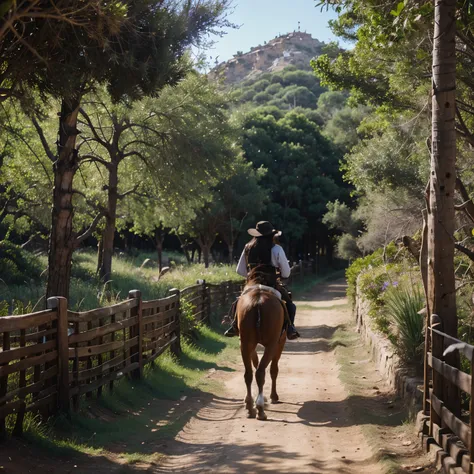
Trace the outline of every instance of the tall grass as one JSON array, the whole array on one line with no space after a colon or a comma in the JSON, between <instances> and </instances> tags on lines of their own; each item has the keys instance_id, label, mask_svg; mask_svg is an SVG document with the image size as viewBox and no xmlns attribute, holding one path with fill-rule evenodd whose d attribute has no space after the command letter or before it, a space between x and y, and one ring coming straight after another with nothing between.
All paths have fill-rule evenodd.
<instances>
[{"instance_id":1,"label":"tall grass","mask_svg":"<svg viewBox=\"0 0 474 474\"><path fill-rule=\"evenodd\" d=\"M167 257L175 263L171 271L159 279L159 272L156 263L150 267L141 268L142 262L154 255L142 253L135 255L116 255L113 260L112 279L104 285L99 279L96 273L97 257L95 253L90 251L82 251L76 253L73 258L72 276L70 286L69 308L76 311L82 311L109 305L127 298L128 292L135 289L141 290L144 299L156 299L166 296L171 288L182 288L195 284L197 280L204 279L210 283L218 283L229 280L238 281L242 278L236 274L234 266L226 265L213 265L207 269L201 264L189 265L182 263L184 256L171 254ZM39 310L44 308L44 297L46 284L44 271L43 280L39 282L29 281L26 274L24 285L8 285L0 281L0 313L10 314L14 313L23 314L22 307L31 310ZM47 268L47 260L46 256L40 256L39 261L43 268Z\"/></svg>"},{"instance_id":2,"label":"tall grass","mask_svg":"<svg viewBox=\"0 0 474 474\"><path fill-rule=\"evenodd\" d=\"M423 325L424 321L423 316L417 313L424 307L424 297L419 287L415 286L411 288L405 287L394 287L386 294L386 309L395 328L395 334L392 340L400 357L406 362L413 364L419 363L423 342Z\"/></svg>"}]
</instances>

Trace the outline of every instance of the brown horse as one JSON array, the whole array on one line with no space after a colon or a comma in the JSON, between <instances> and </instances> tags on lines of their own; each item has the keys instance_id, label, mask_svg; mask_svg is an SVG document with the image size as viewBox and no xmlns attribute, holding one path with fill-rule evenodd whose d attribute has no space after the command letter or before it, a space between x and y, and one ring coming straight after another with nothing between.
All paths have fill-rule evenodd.
<instances>
[{"instance_id":1,"label":"brown horse","mask_svg":"<svg viewBox=\"0 0 474 474\"><path fill-rule=\"evenodd\" d=\"M249 418L254 418L258 414L257 418L262 421L267 419L264 409L265 401L263 394L263 388L265 381L265 373L267 366L271 363L270 372L272 380L272 388L270 397L272 403L277 403L279 399L276 389L276 381L278 374L278 363L286 341L286 330L282 332L285 315L281 300L270 290L262 289L258 286L265 283L265 276L256 268L249 273L244 291L238 302L236 311L239 331L241 352L245 370L244 376L247 389L247 394L245 402ZM255 375L259 393L256 400L256 408L255 410L251 389L253 377L252 362L256 369ZM266 348L260 362L257 354L256 349L258 342Z\"/></svg>"}]
</instances>

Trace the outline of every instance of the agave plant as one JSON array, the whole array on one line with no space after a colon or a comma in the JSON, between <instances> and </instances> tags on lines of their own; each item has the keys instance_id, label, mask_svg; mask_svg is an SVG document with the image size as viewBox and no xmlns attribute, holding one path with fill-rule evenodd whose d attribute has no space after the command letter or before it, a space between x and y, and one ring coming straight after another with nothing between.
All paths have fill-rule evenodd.
<instances>
[{"instance_id":1,"label":"agave plant","mask_svg":"<svg viewBox=\"0 0 474 474\"><path fill-rule=\"evenodd\" d=\"M418 286L410 288L403 287L393 288L386 296L386 308L393 323L396 329L396 337L393 339L400 357L407 362L411 363L415 363L419 362L419 354L424 340L423 333L423 316L417 313L424 307L424 297Z\"/></svg>"}]
</instances>

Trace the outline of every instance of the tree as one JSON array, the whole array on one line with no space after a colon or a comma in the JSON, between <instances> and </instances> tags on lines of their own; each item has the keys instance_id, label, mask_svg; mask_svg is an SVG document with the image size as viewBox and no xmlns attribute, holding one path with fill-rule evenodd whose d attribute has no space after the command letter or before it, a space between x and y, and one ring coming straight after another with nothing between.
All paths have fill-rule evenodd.
<instances>
[{"instance_id":1,"label":"tree","mask_svg":"<svg viewBox=\"0 0 474 474\"><path fill-rule=\"evenodd\" d=\"M205 77L191 74L176 86L163 88L159 98L145 99L129 105L111 104L104 93L93 95L80 111L80 124L88 128L78 148L82 159L105 168L107 182L102 184L107 191L107 199L104 205L105 225L102 235L100 276L105 283L111 276L118 201L132 194L150 192L143 188L141 175L149 173L161 193L173 196L183 194L185 189L190 194L202 193L228 169L230 160L233 156L232 139L234 133L224 112L229 99L215 89ZM120 171L126 161L131 162L126 174L132 174L138 181L134 184L125 179L128 187L121 192ZM162 228L161 223L155 229L155 235ZM186 196L179 201L184 202L190 198ZM137 215L136 219L143 218Z\"/></svg>"},{"instance_id":2,"label":"tree","mask_svg":"<svg viewBox=\"0 0 474 474\"><path fill-rule=\"evenodd\" d=\"M144 0L140 2L104 4L104 9L113 8L110 18L126 19L126 28L119 22L100 23L101 17L93 17L96 25L101 25L100 35L95 37L67 22L63 22L64 28L58 36L57 25L40 18L28 25L32 30L27 37L33 44L22 41L17 45L13 35L7 47L18 46L7 60L8 67L16 67L19 73L11 76L11 82L21 79L24 85L39 89L40 93L61 98L61 110L59 114L59 127L56 154L48 145L39 126L37 128L48 155L53 163L54 181L47 296L68 296L72 254L76 246L92 233L100 217L96 216L90 229L80 235L76 235L73 229L73 183L80 161L76 146L78 133L77 121L82 98L96 83L106 84L113 98L117 100L125 96L130 100L146 95L156 94L165 85L178 81L188 69L188 63L182 59L186 49L204 34L227 23L222 16L227 6L226 0L189 1L179 8L172 1L158 2ZM28 59L40 51L48 57L43 66L21 69L22 59L29 65ZM33 123L38 124L37 119L33 116ZM51 39L45 43L44 38Z\"/></svg>"},{"instance_id":3,"label":"tree","mask_svg":"<svg viewBox=\"0 0 474 474\"><path fill-rule=\"evenodd\" d=\"M4 0L0 6L0 61L2 65L0 76L0 103L11 97L21 98L29 87L44 86L44 81L41 77L52 65L57 55L64 47L60 39L65 34L69 34L72 29L76 31L77 35L89 39L89 43L104 48L106 47L106 38L117 33L122 25L128 21L122 3L108 3L101 0L87 0L83 2L60 0L54 2L47 0L33 0L26 2L19 2L12 0Z\"/></svg>"},{"instance_id":4,"label":"tree","mask_svg":"<svg viewBox=\"0 0 474 474\"><path fill-rule=\"evenodd\" d=\"M243 148L246 156L257 168L263 166L268 170L260 184L269 192L270 200L265 218L284 231L293 244L294 251L297 243L304 253L313 252L318 239L321 243L326 240L319 227L328 202L339 198L345 192L338 168L338 161L340 156L328 140L322 136L318 126L301 113L290 112L279 118L258 110L246 116L243 121L244 135Z\"/></svg>"},{"instance_id":5,"label":"tree","mask_svg":"<svg viewBox=\"0 0 474 474\"><path fill-rule=\"evenodd\" d=\"M266 193L258 184L264 172L262 169L256 170L241 157L236 157L232 172L215 186L209 200L199 209L195 210L195 217L188 223L181 226L181 230L195 239L201 249L206 269L209 265L209 260L211 249L219 233L228 246L229 250L229 257L231 261L236 237L242 229L243 223L254 219L265 205Z\"/></svg>"}]
</instances>

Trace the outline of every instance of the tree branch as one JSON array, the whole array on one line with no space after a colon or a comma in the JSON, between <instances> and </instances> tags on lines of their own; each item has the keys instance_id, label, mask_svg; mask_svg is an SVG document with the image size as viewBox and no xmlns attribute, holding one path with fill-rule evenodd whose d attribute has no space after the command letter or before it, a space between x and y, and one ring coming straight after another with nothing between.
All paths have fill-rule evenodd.
<instances>
[{"instance_id":1,"label":"tree branch","mask_svg":"<svg viewBox=\"0 0 474 474\"><path fill-rule=\"evenodd\" d=\"M474 221L474 203L471 199L464 185L459 176L456 179L456 189L460 194L462 198L463 202L462 206L463 210L473 223Z\"/></svg>"},{"instance_id":2,"label":"tree branch","mask_svg":"<svg viewBox=\"0 0 474 474\"><path fill-rule=\"evenodd\" d=\"M140 183L138 183L131 189L123 193L119 193L117 194L117 198L120 200L133 193L136 193L140 185Z\"/></svg>"},{"instance_id":3,"label":"tree branch","mask_svg":"<svg viewBox=\"0 0 474 474\"><path fill-rule=\"evenodd\" d=\"M457 243L455 243L455 248L466 255L470 258L470 260L474 261L474 251L472 251L469 249Z\"/></svg>"},{"instance_id":4,"label":"tree branch","mask_svg":"<svg viewBox=\"0 0 474 474\"><path fill-rule=\"evenodd\" d=\"M54 153L52 152L46 139L42 128L38 122L35 116L30 117L30 118L36 130L41 142L46 154L50 160L54 163L56 161L56 157Z\"/></svg>"},{"instance_id":5,"label":"tree branch","mask_svg":"<svg viewBox=\"0 0 474 474\"><path fill-rule=\"evenodd\" d=\"M82 234L76 237L74 244L76 247L85 240L93 234L93 233L96 229L100 221L104 215L101 211L94 219L88 229Z\"/></svg>"},{"instance_id":6,"label":"tree branch","mask_svg":"<svg viewBox=\"0 0 474 474\"><path fill-rule=\"evenodd\" d=\"M105 141L98 135L97 131L90 118L83 108L79 109L80 114L84 117L87 123L87 124L91 131L93 135L95 140L105 148L108 149L109 145L109 143Z\"/></svg>"}]
</instances>

